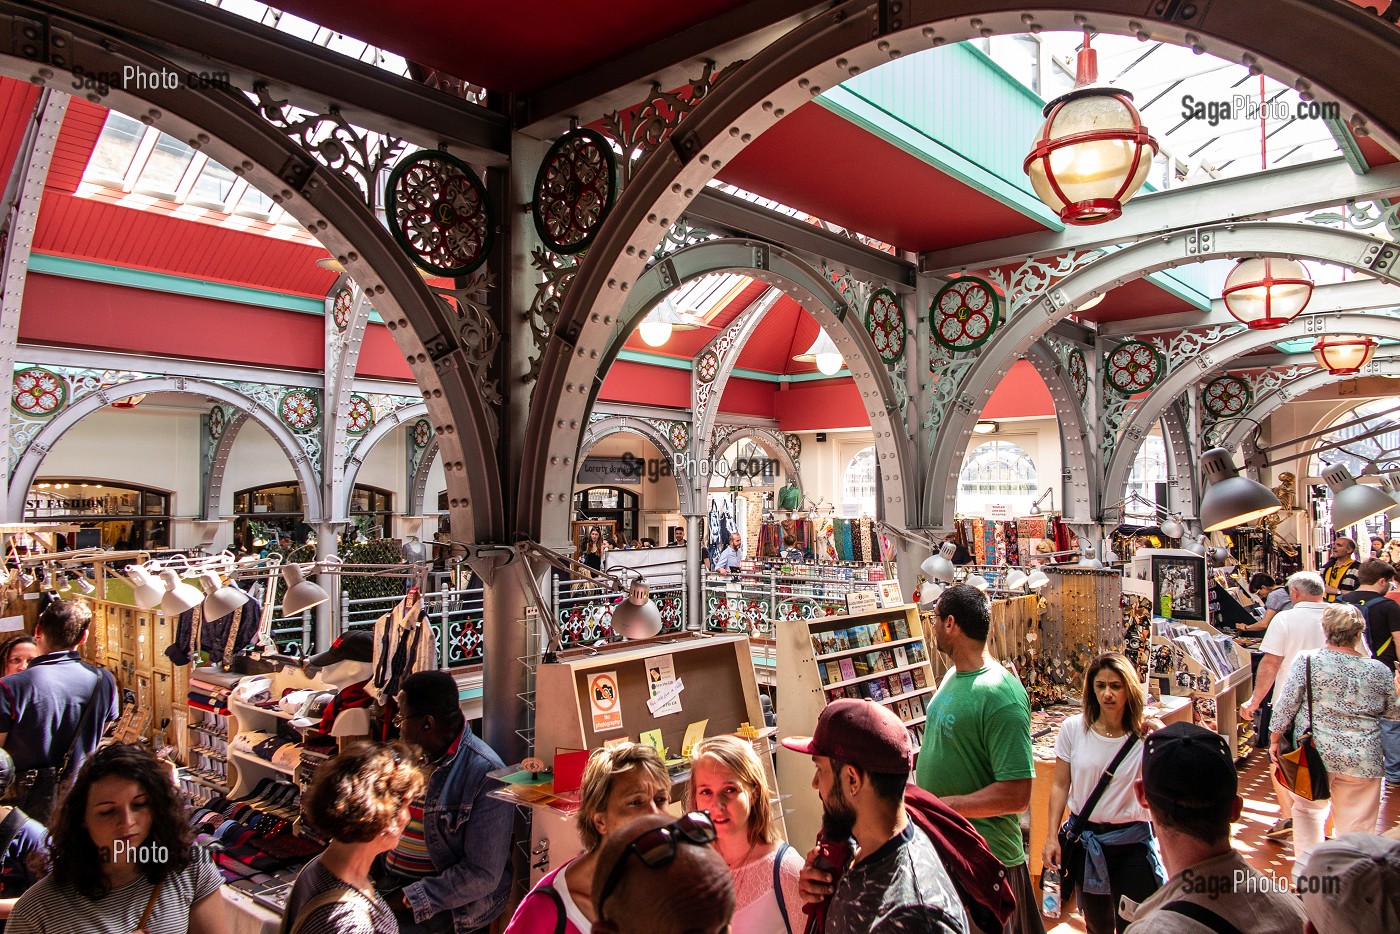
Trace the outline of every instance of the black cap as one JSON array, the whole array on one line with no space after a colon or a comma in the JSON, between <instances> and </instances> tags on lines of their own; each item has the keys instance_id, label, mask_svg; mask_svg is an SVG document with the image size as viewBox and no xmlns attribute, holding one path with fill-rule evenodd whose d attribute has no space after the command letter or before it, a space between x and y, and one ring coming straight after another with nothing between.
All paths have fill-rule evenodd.
<instances>
[{"instance_id":1,"label":"black cap","mask_svg":"<svg viewBox=\"0 0 1400 934\"><path fill-rule=\"evenodd\" d=\"M369 663L373 660L373 634L367 630L352 630L344 633L332 643L329 649L312 657L306 661L306 667L324 668L340 661L350 660Z\"/></svg>"},{"instance_id":2,"label":"black cap","mask_svg":"<svg viewBox=\"0 0 1400 934\"><path fill-rule=\"evenodd\" d=\"M1232 801L1238 793L1238 777L1229 743L1217 733L1191 723L1174 723L1148 735L1144 742L1142 773L1145 792L1159 803L1195 809L1206 809Z\"/></svg>"}]
</instances>

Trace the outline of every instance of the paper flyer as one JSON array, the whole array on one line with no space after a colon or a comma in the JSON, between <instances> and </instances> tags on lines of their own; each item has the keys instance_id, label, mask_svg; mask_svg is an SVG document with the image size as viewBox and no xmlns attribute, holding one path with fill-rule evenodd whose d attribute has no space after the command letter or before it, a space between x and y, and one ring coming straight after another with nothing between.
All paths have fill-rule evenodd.
<instances>
[{"instance_id":1,"label":"paper flyer","mask_svg":"<svg viewBox=\"0 0 1400 934\"><path fill-rule=\"evenodd\" d=\"M587 687L592 716L592 728L595 733L609 732L623 728L617 675L615 671L594 673L588 678Z\"/></svg>"},{"instance_id":2,"label":"paper flyer","mask_svg":"<svg viewBox=\"0 0 1400 934\"><path fill-rule=\"evenodd\" d=\"M682 685L678 688L674 665L673 655L667 654L644 659L649 695L648 706L653 716L657 717L682 712L682 706L679 695ZM666 696L658 701L662 694Z\"/></svg>"}]
</instances>

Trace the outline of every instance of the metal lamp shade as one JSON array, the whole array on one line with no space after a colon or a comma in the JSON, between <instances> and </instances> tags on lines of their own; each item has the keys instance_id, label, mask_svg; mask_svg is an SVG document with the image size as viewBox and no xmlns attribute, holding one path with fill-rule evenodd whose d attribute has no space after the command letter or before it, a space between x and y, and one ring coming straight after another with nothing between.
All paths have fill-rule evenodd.
<instances>
[{"instance_id":1,"label":"metal lamp shade","mask_svg":"<svg viewBox=\"0 0 1400 934\"><path fill-rule=\"evenodd\" d=\"M943 544L938 552L923 561L920 567L926 578L932 581L941 581L945 583L954 582L955 568L950 558L956 553L956 545L949 542Z\"/></svg>"},{"instance_id":2,"label":"metal lamp shade","mask_svg":"<svg viewBox=\"0 0 1400 934\"><path fill-rule=\"evenodd\" d=\"M282 611L284 617L296 616L329 600L331 596L322 588L313 582L306 580L299 565L289 564L282 567L282 575L287 587L283 598Z\"/></svg>"},{"instance_id":3,"label":"metal lamp shade","mask_svg":"<svg viewBox=\"0 0 1400 934\"><path fill-rule=\"evenodd\" d=\"M1332 522L1334 529L1341 529L1391 509L1396 502L1378 488L1357 483L1344 465L1333 465L1322 472L1322 477L1332 491L1333 498L1332 511Z\"/></svg>"},{"instance_id":4,"label":"metal lamp shade","mask_svg":"<svg viewBox=\"0 0 1400 934\"><path fill-rule=\"evenodd\" d=\"M920 602L922 605L932 607L944 591L944 587L935 581L929 581L920 587Z\"/></svg>"},{"instance_id":5,"label":"metal lamp shade","mask_svg":"<svg viewBox=\"0 0 1400 934\"><path fill-rule=\"evenodd\" d=\"M236 587L222 583L218 575L213 572L206 572L200 579L205 593L203 617L209 620L218 620L235 612L249 601L248 595Z\"/></svg>"},{"instance_id":6,"label":"metal lamp shade","mask_svg":"<svg viewBox=\"0 0 1400 934\"><path fill-rule=\"evenodd\" d=\"M1005 581L1005 585L1008 590L1019 590L1025 587L1029 579L1028 575L1023 571L1018 568L1014 568L1007 573Z\"/></svg>"},{"instance_id":7,"label":"metal lamp shade","mask_svg":"<svg viewBox=\"0 0 1400 934\"><path fill-rule=\"evenodd\" d=\"M656 605L649 597L649 589L645 581L634 581L626 598L619 602L614 609L611 624L613 631L629 639L643 639L655 636L661 631L662 623L660 612Z\"/></svg>"},{"instance_id":8,"label":"metal lamp shade","mask_svg":"<svg viewBox=\"0 0 1400 934\"><path fill-rule=\"evenodd\" d=\"M82 594L89 595L95 592L96 588L94 584L84 575L80 573L74 581L74 585Z\"/></svg>"},{"instance_id":9,"label":"metal lamp shade","mask_svg":"<svg viewBox=\"0 0 1400 934\"><path fill-rule=\"evenodd\" d=\"M133 587L133 597L138 607L144 610L151 610L161 604L167 590L151 573L147 568L141 565L131 565L126 568L125 572Z\"/></svg>"},{"instance_id":10,"label":"metal lamp shade","mask_svg":"<svg viewBox=\"0 0 1400 934\"><path fill-rule=\"evenodd\" d=\"M1217 447L1204 452L1201 459L1203 478L1209 485L1202 499L1199 514L1202 529L1208 532L1234 527L1279 511L1282 506L1276 495L1261 483L1241 475L1227 449Z\"/></svg>"},{"instance_id":11,"label":"metal lamp shade","mask_svg":"<svg viewBox=\"0 0 1400 934\"><path fill-rule=\"evenodd\" d=\"M203 594L195 587L181 580L175 570L167 569L160 573L160 580L164 583L166 591L160 602L160 613L168 617L178 616L200 604L204 598Z\"/></svg>"},{"instance_id":12,"label":"metal lamp shade","mask_svg":"<svg viewBox=\"0 0 1400 934\"><path fill-rule=\"evenodd\" d=\"M1036 567L1030 574L1026 582L1028 588L1033 591L1039 590L1048 585L1050 581L1048 577L1041 568Z\"/></svg>"},{"instance_id":13,"label":"metal lamp shade","mask_svg":"<svg viewBox=\"0 0 1400 934\"><path fill-rule=\"evenodd\" d=\"M964 583L975 588L984 593L989 589L989 583L982 575L974 574L968 577Z\"/></svg>"},{"instance_id":14,"label":"metal lamp shade","mask_svg":"<svg viewBox=\"0 0 1400 934\"><path fill-rule=\"evenodd\" d=\"M1388 487L1387 491L1396 502L1397 505L1395 510L1387 512L1387 519L1393 519L1400 518L1400 471L1392 471L1386 478L1382 478L1388 481Z\"/></svg>"},{"instance_id":15,"label":"metal lamp shade","mask_svg":"<svg viewBox=\"0 0 1400 934\"><path fill-rule=\"evenodd\" d=\"M1163 535L1168 538L1179 539L1185 534L1185 527L1179 518L1174 515L1170 515L1160 523L1159 528Z\"/></svg>"},{"instance_id":16,"label":"metal lamp shade","mask_svg":"<svg viewBox=\"0 0 1400 934\"><path fill-rule=\"evenodd\" d=\"M1222 290L1222 300L1230 314L1250 329L1265 330L1285 326L1305 309L1313 293L1313 283L1305 267L1297 261L1278 257L1255 257L1241 260L1228 275Z\"/></svg>"}]
</instances>

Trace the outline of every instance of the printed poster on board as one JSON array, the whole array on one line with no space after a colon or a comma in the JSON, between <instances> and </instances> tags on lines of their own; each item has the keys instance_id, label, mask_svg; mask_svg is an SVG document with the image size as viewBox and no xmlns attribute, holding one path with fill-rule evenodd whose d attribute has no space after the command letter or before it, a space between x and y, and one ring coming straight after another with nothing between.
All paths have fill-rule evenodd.
<instances>
[{"instance_id":1,"label":"printed poster on board","mask_svg":"<svg viewBox=\"0 0 1400 934\"><path fill-rule=\"evenodd\" d=\"M620 699L620 693L616 671L594 673L588 677L587 690L592 716L592 726L595 734L623 729Z\"/></svg>"}]
</instances>

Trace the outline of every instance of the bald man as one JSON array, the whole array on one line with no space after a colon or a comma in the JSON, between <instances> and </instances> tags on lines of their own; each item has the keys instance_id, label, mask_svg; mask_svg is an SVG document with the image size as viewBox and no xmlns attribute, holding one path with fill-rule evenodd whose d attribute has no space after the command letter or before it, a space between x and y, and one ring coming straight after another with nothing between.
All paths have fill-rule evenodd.
<instances>
[{"instance_id":1,"label":"bald man","mask_svg":"<svg viewBox=\"0 0 1400 934\"><path fill-rule=\"evenodd\" d=\"M714 831L706 816L702 823L690 823L688 816L677 820L668 815L651 815L639 818L607 836L600 852L593 877L593 898L597 918L592 927L594 934L728 934L736 903L731 874L722 856L713 847Z\"/></svg>"}]
</instances>

